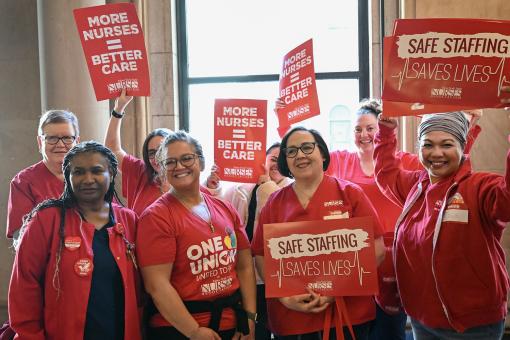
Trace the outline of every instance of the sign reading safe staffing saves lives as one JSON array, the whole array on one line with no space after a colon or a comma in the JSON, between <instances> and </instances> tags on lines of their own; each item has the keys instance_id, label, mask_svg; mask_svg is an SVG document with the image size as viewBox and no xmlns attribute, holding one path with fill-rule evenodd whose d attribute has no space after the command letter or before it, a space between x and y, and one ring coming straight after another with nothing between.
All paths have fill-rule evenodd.
<instances>
[{"instance_id":1,"label":"sign reading safe staffing saves lives","mask_svg":"<svg viewBox=\"0 0 510 340\"><path fill-rule=\"evenodd\" d=\"M320 114L319 103L317 93L314 67L313 50L313 41L310 39L292 50L284 57L282 69L280 76L279 89L280 98L286 106L278 111L279 128L289 127L290 125Z\"/></svg>"},{"instance_id":2,"label":"sign reading safe staffing saves lives","mask_svg":"<svg viewBox=\"0 0 510 340\"><path fill-rule=\"evenodd\" d=\"M395 22L393 37L385 38L384 82L383 97L385 116L416 115L433 112L440 112L478 108L496 108L505 106L500 101L502 96L501 87L510 85L510 63L505 61L510 55L510 21L470 19L402 19Z\"/></svg>"},{"instance_id":3,"label":"sign reading safe staffing saves lives","mask_svg":"<svg viewBox=\"0 0 510 340\"><path fill-rule=\"evenodd\" d=\"M332 296L348 296L373 295L378 292L377 270L375 254L372 218L368 217L359 218L264 224L264 264L266 291L266 297L283 297L306 293L307 287L323 295Z\"/></svg>"},{"instance_id":4,"label":"sign reading safe staffing saves lives","mask_svg":"<svg viewBox=\"0 0 510 340\"><path fill-rule=\"evenodd\" d=\"M129 96L150 96L150 83L146 50L141 26L136 13L135 5L131 3L119 3L76 9L73 12L97 100L103 100L118 97L125 87Z\"/></svg>"},{"instance_id":5,"label":"sign reading safe staffing saves lives","mask_svg":"<svg viewBox=\"0 0 510 340\"><path fill-rule=\"evenodd\" d=\"M239 99L216 99L214 110L214 155L215 163L218 167L220 180L245 183L256 183L260 176L264 174L267 127L267 100Z\"/></svg>"}]
</instances>

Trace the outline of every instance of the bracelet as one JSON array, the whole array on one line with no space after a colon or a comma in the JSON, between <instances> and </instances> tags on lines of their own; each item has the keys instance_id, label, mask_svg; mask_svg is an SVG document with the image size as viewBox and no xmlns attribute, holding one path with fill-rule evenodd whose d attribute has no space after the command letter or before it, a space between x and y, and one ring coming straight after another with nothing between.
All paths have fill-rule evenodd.
<instances>
[{"instance_id":1,"label":"bracelet","mask_svg":"<svg viewBox=\"0 0 510 340\"><path fill-rule=\"evenodd\" d=\"M114 110L111 111L111 116L112 116L119 119L123 118L124 114L125 113L119 113Z\"/></svg>"}]
</instances>

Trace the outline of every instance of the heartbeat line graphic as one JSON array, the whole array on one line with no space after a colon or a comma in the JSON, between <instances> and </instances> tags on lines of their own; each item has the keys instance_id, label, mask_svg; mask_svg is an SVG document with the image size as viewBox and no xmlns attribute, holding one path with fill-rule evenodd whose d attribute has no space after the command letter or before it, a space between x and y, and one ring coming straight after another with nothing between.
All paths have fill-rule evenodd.
<instances>
[{"instance_id":1,"label":"heartbeat line graphic","mask_svg":"<svg viewBox=\"0 0 510 340\"><path fill-rule=\"evenodd\" d=\"M491 71L487 72L491 75L495 75L499 73L499 77L497 89L497 96L499 97L501 93L501 87L510 84L510 82L507 77L503 74L506 58L502 57L496 69L493 72L491 66ZM390 76L393 78L398 78L398 90L401 90L401 88L409 67L409 58L406 58L403 66L401 71L396 74Z\"/></svg>"},{"instance_id":2,"label":"heartbeat line graphic","mask_svg":"<svg viewBox=\"0 0 510 340\"><path fill-rule=\"evenodd\" d=\"M349 263L348 267L357 269L358 277L358 279L360 286L363 286L363 276L366 274L371 274L371 272L365 270L363 266L361 264L359 260L359 256L358 251L355 251L353 264L351 265L349 260L345 262ZM282 287L283 273L283 259L279 259L279 268L276 272L276 273L271 275L271 277L277 277L278 279L278 287L280 288Z\"/></svg>"},{"instance_id":3,"label":"heartbeat line graphic","mask_svg":"<svg viewBox=\"0 0 510 340\"><path fill-rule=\"evenodd\" d=\"M402 85L404 77L405 74L407 73L409 61L409 58L405 58L405 63L403 68L400 72L395 75L390 76L393 78L399 78L399 81L398 90L401 90Z\"/></svg>"}]
</instances>

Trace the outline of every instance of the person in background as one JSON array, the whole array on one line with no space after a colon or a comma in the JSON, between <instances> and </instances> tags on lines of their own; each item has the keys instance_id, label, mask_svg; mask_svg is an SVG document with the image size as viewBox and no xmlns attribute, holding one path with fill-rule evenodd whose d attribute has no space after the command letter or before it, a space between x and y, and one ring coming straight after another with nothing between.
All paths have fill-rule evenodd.
<instances>
[{"instance_id":1,"label":"person in background","mask_svg":"<svg viewBox=\"0 0 510 340\"><path fill-rule=\"evenodd\" d=\"M510 154L507 158L507 168L505 176L494 174L472 172L469 158L465 156L468 137L469 124L464 112L425 115L418 128L419 157L424 170L407 171L402 168L400 159L395 157L397 120L379 115L379 131L375 138L375 172L376 180L382 192L403 205L403 212L396 223L396 236L393 253L397 281L404 309L410 317L415 339L501 339L504 329L504 321L507 311L507 298L509 279L505 267L505 255L500 243L505 224L510 220L510 190L508 184L510 180Z\"/></svg>"},{"instance_id":2,"label":"person in background","mask_svg":"<svg viewBox=\"0 0 510 340\"><path fill-rule=\"evenodd\" d=\"M352 183L325 175L330 162L329 152L326 143L317 131L296 126L283 137L278 163L279 170L282 175L294 178L294 183L272 194L261 212L252 244L252 251L255 256L259 275L264 279L264 258L263 224L303 221L309 221L336 218L346 218L372 216L374 221L374 241L377 264L381 263L384 257L383 233L376 212L359 186ZM302 292L304 294L276 299L267 299L269 326L277 339L321 339L324 325L325 311L334 301L334 297L322 296L312 291ZM372 296L350 296L344 298L356 339L368 339L371 321L375 318L375 308ZM343 332L346 339L352 339L349 330L345 326ZM328 205L323 203L332 201L341 203L341 205ZM334 329L330 329L333 337L336 333Z\"/></svg>"},{"instance_id":3,"label":"person in background","mask_svg":"<svg viewBox=\"0 0 510 340\"><path fill-rule=\"evenodd\" d=\"M7 206L7 221L6 234L7 238L17 238L23 222L23 216L30 212L37 204L47 199L59 197L64 188L64 176L62 172L62 164L66 153L80 140L78 120L72 112L64 110L51 110L46 112L40 117L37 137L38 149L42 156L42 160L35 164L22 170L11 180L9 196Z\"/></svg>"},{"instance_id":4,"label":"person in background","mask_svg":"<svg viewBox=\"0 0 510 340\"><path fill-rule=\"evenodd\" d=\"M137 216L130 210L111 203L115 195L114 182L117 172L117 160L110 150L97 142L85 142L75 146L68 152L63 161L64 190L59 198L47 200L36 206L25 221L21 231L9 288L8 302L11 325L19 339L141 339L138 296L140 284L134 252Z\"/></svg>"},{"instance_id":5,"label":"person in background","mask_svg":"<svg viewBox=\"0 0 510 340\"><path fill-rule=\"evenodd\" d=\"M128 154L123 150L121 140L121 123L124 116L127 105L132 101L133 97L126 95L126 91L124 88L121 94L116 100L110 119L104 141L105 145L113 151L119 162L119 170L122 174L122 195L127 199L127 207L133 210L139 215L151 204L164 193L169 190L170 185L159 176L159 166L155 159L155 155L162 140L173 131L163 128L156 129L149 133L145 139L142 148L143 161L137 158Z\"/></svg>"},{"instance_id":6,"label":"person in background","mask_svg":"<svg viewBox=\"0 0 510 340\"><path fill-rule=\"evenodd\" d=\"M253 339L256 315L255 277L248 239L237 214L230 204L200 191L200 173L204 168L205 161L201 145L185 131L178 131L167 136L158 150L157 159L172 188L144 211L139 222L144 231L137 234L137 252L146 289L157 308L150 315L148 335L150 339Z\"/></svg>"}]
</instances>

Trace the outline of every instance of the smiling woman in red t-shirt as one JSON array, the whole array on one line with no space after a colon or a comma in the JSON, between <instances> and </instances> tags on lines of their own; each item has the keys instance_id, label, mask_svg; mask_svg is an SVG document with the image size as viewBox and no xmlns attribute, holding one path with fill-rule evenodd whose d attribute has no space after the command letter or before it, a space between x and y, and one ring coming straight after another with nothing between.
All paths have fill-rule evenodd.
<instances>
[{"instance_id":1,"label":"smiling woman in red t-shirt","mask_svg":"<svg viewBox=\"0 0 510 340\"><path fill-rule=\"evenodd\" d=\"M157 158L172 188L142 213L140 224L143 230L137 234L137 251L146 289L151 296L156 308L151 314L149 325L149 339L231 339L237 332L244 340L252 337L256 315L255 288L255 277L248 239L237 214L231 205L211 196L201 193L199 182L200 173L204 168L204 158L201 145L184 131L178 131L166 137L157 153Z\"/></svg>"}]
</instances>

